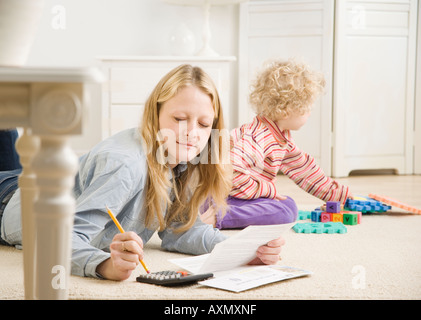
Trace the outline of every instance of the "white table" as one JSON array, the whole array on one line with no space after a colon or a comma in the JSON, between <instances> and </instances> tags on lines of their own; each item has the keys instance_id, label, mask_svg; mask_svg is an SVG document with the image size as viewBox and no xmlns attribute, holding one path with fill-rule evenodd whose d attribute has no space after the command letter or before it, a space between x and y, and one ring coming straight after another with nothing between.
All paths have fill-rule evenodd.
<instances>
[{"instance_id":1,"label":"white table","mask_svg":"<svg viewBox=\"0 0 421 320\"><path fill-rule=\"evenodd\" d=\"M95 68L28 68L0 68L0 129L23 127L24 130L16 145L23 169L19 182L22 206L22 233L24 268L25 299L67 299L70 274L71 240L75 203L72 192L78 160L68 143L69 136L81 133L84 109L88 101L84 84L104 82L104 76Z\"/></svg>"}]
</instances>

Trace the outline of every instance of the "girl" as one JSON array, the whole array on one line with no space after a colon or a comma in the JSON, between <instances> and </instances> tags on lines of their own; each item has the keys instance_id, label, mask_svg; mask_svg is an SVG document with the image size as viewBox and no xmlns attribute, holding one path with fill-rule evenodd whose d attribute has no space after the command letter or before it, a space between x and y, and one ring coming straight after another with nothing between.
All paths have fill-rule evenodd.
<instances>
[{"instance_id":1,"label":"girl","mask_svg":"<svg viewBox=\"0 0 421 320\"><path fill-rule=\"evenodd\" d=\"M325 201L340 201L343 205L347 199L352 197L348 187L341 185L325 175L321 168L316 164L314 158L298 148L291 136L291 131L300 129L306 122L310 114L313 104L323 90L325 83L323 75L310 69L307 65L293 61L274 60L268 63L264 69L257 76L253 84L253 89L250 95L250 102L257 114L251 123L245 124L231 132L232 143L231 160L234 169L233 180L233 185L228 201L229 208L227 214L223 215L219 213L215 214L209 209L203 216L203 221L215 225L218 229L229 228L242 228L252 224L281 224L295 221L297 216L297 207L292 199L279 194L274 182L279 171L290 178L300 187L307 192Z\"/></svg>"},{"instance_id":2,"label":"girl","mask_svg":"<svg viewBox=\"0 0 421 320\"><path fill-rule=\"evenodd\" d=\"M199 68L188 65L182 65L169 72L155 87L146 103L141 128L123 131L101 142L80 159L80 166L75 180L74 193L76 201L76 212L72 237L72 274L118 280L127 279L143 257L143 246L157 229L164 249L191 254L209 253L217 243L226 239L224 235L198 218L199 209L207 197L212 199L213 207L223 210L226 198L231 186L229 167L218 162L195 161L215 154L222 156L222 146L214 139L210 139L211 130L223 130L223 117L218 94L210 77ZM18 189L6 205L1 222L2 237L10 246L21 243L19 191ZM284 242L282 238L278 238L259 248L252 263L274 264L278 260L281 247ZM120 233L106 212L105 204L115 213L123 228L128 232Z\"/></svg>"}]
</instances>

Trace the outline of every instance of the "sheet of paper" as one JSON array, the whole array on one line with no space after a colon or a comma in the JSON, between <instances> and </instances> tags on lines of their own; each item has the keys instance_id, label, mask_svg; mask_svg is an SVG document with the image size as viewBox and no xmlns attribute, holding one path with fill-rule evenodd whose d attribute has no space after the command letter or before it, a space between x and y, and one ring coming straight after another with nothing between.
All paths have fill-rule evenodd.
<instances>
[{"instance_id":1,"label":"sheet of paper","mask_svg":"<svg viewBox=\"0 0 421 320\"><path fill-rule=\"evenodd\" d=\"M235 272L222 276L199 282L199 284L216 288L235 292L239 292L263 285L283 280L309 275L312 273L305 270L284 266L272 265L274 266L247 266Z\"/></svg>"},{"instance_id":2,"label":"sheet of paper","mask_svg":"<svg viewBox=\"0 0 421 320\"><path fill-rule=\"evenodd\" d=\"M210 255L211 254L203 254L205 255L201 255L184 258L173 259L169 259L168 261L186 270L191 273L195 274L199 274L200 269L205 261Z\"/></svg>"},{"instance_id":3,"label":"sheet of paper","mask_svg":"<svg viewBox=\"0 0 421 320\"><path fill-rule=\"evenodd\" d=\"M270 241L278 238L295 224L295 222L288 224L257 226L250 226L244 229L233 236L222 242L218 243L210 254L186 258L168 260L171 262L183 268L192 273L204 273L230 270L248 263L256 256L256 250L262 245L264 245Z\"/></svg>"}]
</instances>

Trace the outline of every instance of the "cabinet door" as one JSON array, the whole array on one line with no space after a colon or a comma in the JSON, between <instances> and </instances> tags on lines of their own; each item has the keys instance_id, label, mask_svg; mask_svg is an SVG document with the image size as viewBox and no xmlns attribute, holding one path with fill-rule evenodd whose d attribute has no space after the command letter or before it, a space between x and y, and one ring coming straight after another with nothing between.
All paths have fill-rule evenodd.
<instances>
[{"instance_id":1,"label":"cabinet door","mask_svg":"<svg viewBox=\"0 0 421 320\"><path fill-rule=\"evenodd\" d=\"M418 23L417 30L418 28L417 47L417 68L416 75L417 73L416 82L416 90L415 117L415 125L414 132L415 130L414 145L414 174L421 174L421 3L418 3Z\"/></svg>"},{"instance_id":2,"label":"cabinet door","mask_svg":"<svg viewBox=\"0 0 421 320\"><path fill-rule=\"evenodd\" d=\"M417 9L417 0L402 0L362 1L338 0L336 4L334 83L334 122L333 176L347 176L351 170L374 169L394 169L403 174L413 173L413 160L415 68Z\"/></svg>"},{"instance_id":3,"label":"cabinet door","mask_svg":"<svg viewBox=\"0 0 421 320\"><path fill-rule=\"evenodd\" d=\"M330 175L331 163L332 77L334 4L333 0L307 1L298 0L294 1L279 0L275 1L251 1L240 5L239 82L239 93L238 126L251 121L255 115L248 102L248 96L250 92L250 82L266 60L277 58L284 59L294 58L308 64L313 68L321 71L325 74L327 83L325 93L317 102L307 123L298 131L292 133L293 138L299 147L313 156L326 173Z\"/></svg>"}]
</instances>

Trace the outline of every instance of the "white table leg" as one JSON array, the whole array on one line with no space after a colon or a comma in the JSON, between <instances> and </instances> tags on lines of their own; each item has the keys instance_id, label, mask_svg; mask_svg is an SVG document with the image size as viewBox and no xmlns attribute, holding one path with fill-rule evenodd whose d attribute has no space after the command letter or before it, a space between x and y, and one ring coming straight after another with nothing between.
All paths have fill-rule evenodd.
<instances>
[{"instance_id":1,"label":"white table leg","mask_svg":"<svg viewBox=\"0 0 421 320\"><path fill-rule=\"evenodd\" d=\"M78 161L76 156L68 145L68 137L82 133L82 123L85 105L89 99L84 85L90 83L101 83L105 81L103 74L96 69L90 68L20 68L0 68L0 128L21 127L29 128L17 142L17 148L23 167L23 172L19 180L22 196L22 238L24 261L25 299L67 299L70 274L71 248L71 239L75 207L75 202L72 192ZM42 149L37 153L37 146L40 141Z\"/></svg>"},{"instance_id":2,"label":"white table leg","mask_svg":"<svg viewBox=\"0 0 421 320\"><path fill-rule=\"evenodd\" d=\"M70 274L71 240L75 207L75 201L72 195L72 190L74 183L74 177L77 169L78 159L68 144L68 137L64 135L40 135L41 145L39 153L34 157L32 167L37 176L36 181L39 191L38 198L34 205L36 233L36 260L35 299L68 299L68 286Z\"/></svg>"},{"instance_id":3,"label":"white table leg","mask_svg":"<svg viewBox=\"0 0 421 320\"><path fill-rule=\"evenodd\" d=\"M31 135L30 129L25 128L23 133L16 143L16 149L19 155L23 170L19 178L19 185L21 192L21 210L22 232L23 259L24 271L25 299L29 300L34 299L34 282L35 250L35 230L33 208L33 204L37 195L37 188L35 182L36 177L31 167L32 160L39 148L39 138Z\"/></svg>"}]
</instances>

